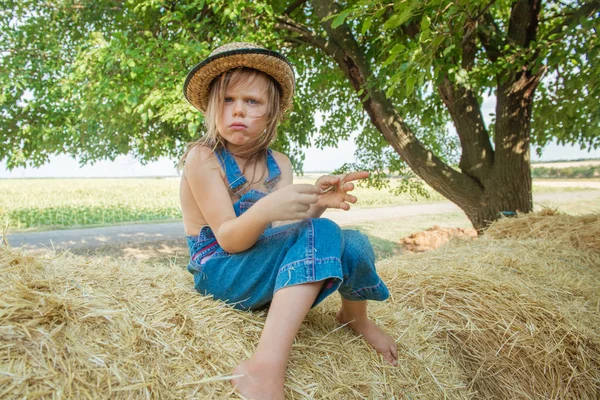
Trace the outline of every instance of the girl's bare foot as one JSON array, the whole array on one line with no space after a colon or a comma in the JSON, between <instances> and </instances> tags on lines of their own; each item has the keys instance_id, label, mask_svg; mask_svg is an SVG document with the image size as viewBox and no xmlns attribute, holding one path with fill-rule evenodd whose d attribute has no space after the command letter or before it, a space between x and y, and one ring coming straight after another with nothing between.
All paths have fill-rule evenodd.
<instances>
[{"instance_id":1,"label":"girl's bare foot","mask_svg":"<svg viewBox=\"0 0 600 400\"><path fill-rule=\"evenodd\" d=\"M368 318L355 319L345 315L341 309L336 315L336 319L342 324L346 324L357 334L362 335L367 342L378 352L383 355L384 359L391 363L392 365L397 366L398 362L397 346L393 338L371 320Z\"/></svg>"},{"instance_id":2,"label":"girl's bare foot","mask_svg":"<svg viewBox=\"0 0 600 400\"><path fill-rule=\"evenodd\" d=\"M281 372L281 368L251 358L239 364L234 370L233 375L241 375L240 377L232 378L230 382L244 399L253 400L285 400L284 390L285 366Z\"/></svg>"}]
</instances>

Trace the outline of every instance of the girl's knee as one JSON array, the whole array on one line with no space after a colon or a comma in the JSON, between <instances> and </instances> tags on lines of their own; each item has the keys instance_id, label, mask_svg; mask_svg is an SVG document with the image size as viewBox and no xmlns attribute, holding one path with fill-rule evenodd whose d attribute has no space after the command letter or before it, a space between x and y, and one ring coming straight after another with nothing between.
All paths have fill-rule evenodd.
<instances>
[{"instance_id":1,"label":"girl's knee","mask_svg":"<svg viewBox=\"0 0 600 400\"><path fill-rule=\"evenodd\" d=\"M312 218L310 221L316 230L325 231L332 235L337 235L342 236L342 230L338 224L331 220L326 218Z\"/></svg>"},{"instance_id":2,"label":"girl's knee","mask_svg":"<svg viewBox=\"0 0 600 400\"><path fill-rule=\"evenodd\" d=\"M372 262L375 260L375 256L373 248L367 236L356 230L343 230L344 240L345 245L344 250L344 256L360 259L366 259Z\"/></svg>"}]
</instances>

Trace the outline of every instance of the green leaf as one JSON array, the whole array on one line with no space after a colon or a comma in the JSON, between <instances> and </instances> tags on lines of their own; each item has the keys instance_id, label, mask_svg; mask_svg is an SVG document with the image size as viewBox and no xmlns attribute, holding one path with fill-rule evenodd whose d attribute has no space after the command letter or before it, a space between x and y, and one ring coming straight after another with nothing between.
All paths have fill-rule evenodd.
<instances>
[{"instance_id":1,"label":"green leaf","mask_svg":"<svg viewBox=\"0 0 600 400\"><path fill-rule=\"evenodd\" d=\"M336 16L333 20L332 25L333 30L343 24L345 19L347 18L351 11L352 10L344 10Z\"/></svg>"},{"instance_id":2,"label":"green leaf","mask_svg":"<svg viewBox=\"0 0 600 400\"><path fill-rule=\"evenodd\" d=\"M392 49L391 49L390 53L393 54L397 54L401 52L407 48L402 44L400 43L396 43Z\"/></svg>"},{"instance_id":3,"label":"green leaf","mask_svg":"<svg viewBox=\"0 0 600 400\"><path fill-rule=\"evenodd\" d=\"M421 19L420 26L421 31L429 30L429 29L431 23L430 18L426 15Z\"/></svg>"},{"instance_id":4,"label":"green leaf","mask_svg":"<svg viewBox=\"0 0 600 400\"><path fill-rule=\"evenodd\" d=\"M372 19L371 17L367 17L363 23L361 31L361 34L364 35L368 31L372 24Z\"/></svg>"},{"instance_id":5,"label":"green leaf","mask_svg":"<svg viewBox=\"0 0 600 400\"><path fill-rule=\"evenodd\" d=\"M416 81L416 76L413 74L408 76L405 82L405 87L406 95L407 97L411 95L412 94L414 90L414 86Z\"/></svg>"},{"instance_id":6,"label":"green leaf","mask_svg":"<svg viewBox=\"0 0 600 400\"><path fill-rule=\"evenodd\" d=\"M383 28L385 30L394 29L401 25L409 19L412 15L412 8L406 8L402 13L398 14L394 14L384 23Z\"/></svg>"},{"instance_id":7,"label":"green leaf","mask_svg":"<svg viewBox=\"0 0 600 400\"><path fill-rule=\"evenodd\" d=\"M382 64L383 67L387 66L394 62L394 61L397 57L398 54L396 53L392 53Z\"/></svg>"},{"instance_id":8,"label":"green leaf","mask_svg":"<svg viewBox=\"0 0 600 400\"><path fill-rule=\"evenodd\" d=\"M442 35L436 35L432 40L431 45L434 49L438 47L444 41L445 37Z\"/></svg>"},{"instance_id":9,"label":"green leaf","mask_svg":"<svg viewBox=\"0 0 600 400\"><path fill-rule=\"evenodd\" d=\"M380 9L375 12L374 17L375 19L379 18L384 14L386 9L385 7L381 7Z\"/></svg>"},{"instance_id":10,"label":"green leaf","mask_svg":"<svg viewBox=\"0 0 600 400\"><path fill-rule=\"evenodd\" d=\"M443 54L444 57L448 55L447 54L455 48L455 45L453 44L449 46L444 49Z\"/></svg>"}]
</instances>

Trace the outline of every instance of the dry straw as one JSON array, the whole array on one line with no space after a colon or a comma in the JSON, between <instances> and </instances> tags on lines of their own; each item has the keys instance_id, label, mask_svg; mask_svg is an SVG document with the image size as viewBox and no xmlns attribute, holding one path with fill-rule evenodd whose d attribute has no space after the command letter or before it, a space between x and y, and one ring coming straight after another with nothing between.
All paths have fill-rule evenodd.
<instances>
[{"instance_id":1,"label":"dry straw","mask_svg":"<svg viewBox=\"0 0 600 400\"><path fill-rule=\"evenodd\" d=\"M594 252L600 252L600 214L594 214L579 216L574 216L558 212L554 209L546 208L535 214L519 215L515 218L505 218L496 222L486 233L496 238L529 239L539 238L552 240L561 243L567 243L577 248Z\"/></svg>"},{"instance_id":2,"label":"dry straw","mask_svg":"<svg viewBox=\"0 0 600 400\"><path fill-rule=\"evenodd\" d=\"M392 293L391 301L371 306L371 316L397 339L401 364L396 368L387 365L364 341L333 322L339 300L333 297L309 313L293 347L285 391L288 399L402 399L477 398L596 399L600 397L600 254L575 245L562 222L557 233L550 224L544 237L495 238L490 235L470 242L455 242L432 252L394 257L377 264ZM0 251L0 398L131 398L235 398L226 380L237 363L252 354L264 322L265 313L240 312L195 293L192 286L192 277L180 267L172 265L149 265L110 258L84 258L61 253L40 257L5 248ZM528 224L556 216L535 214L514 219L511 223ZM574 216L573 224L583 223Z\"/></svg>"}]
</instances>

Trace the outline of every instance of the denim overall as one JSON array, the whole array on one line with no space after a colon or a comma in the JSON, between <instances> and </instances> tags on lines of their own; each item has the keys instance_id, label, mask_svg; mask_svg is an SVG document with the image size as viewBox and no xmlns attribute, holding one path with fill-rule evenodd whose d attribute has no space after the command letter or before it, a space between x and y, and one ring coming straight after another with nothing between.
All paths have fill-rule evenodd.
<instances>
[{"instance_id":1,"label":"denim overall","mask_svg":"<svg viewBox=\"0 0 600 400\"><path fill-rule=\"evenodd\" d=\"M372 247L366 236L355 230L343 230L333 221L320 217L273 228L268 227L251 248L239 253L228 253L221 248L209 226L204 226L198 236L186 236L191 258L187 268L194 276L195 289L203 295L211 295L215 298L227 302L237 309L254 310L268 307L276 291L288 286L321 281L325 282L312 307L337 290L343 298L356 301L365 300L386 300L389 296L388 289L376 273L374 261L375 257ZM248 183L231 154L225 149L220 149L215 152L227 179L230 190L241 198L233 206L238 217L256 202L268 194L252 189L241 195ZM269 192L273 191L281 176L281 172L269 148L267 152L268 176L264 182Z\"/></svg>"}]
</instances>

